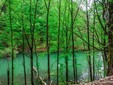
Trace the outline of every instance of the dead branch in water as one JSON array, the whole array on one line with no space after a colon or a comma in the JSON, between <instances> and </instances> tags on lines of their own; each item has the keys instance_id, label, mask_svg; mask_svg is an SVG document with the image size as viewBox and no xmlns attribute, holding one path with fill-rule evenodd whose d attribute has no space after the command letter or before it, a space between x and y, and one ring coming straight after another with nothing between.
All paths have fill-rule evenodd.
<instances>
[{"instance_id":1,"label":"dead branch in water","mask_svg":"<svg viewBox=\"0 0 113 85\"><path fill-rule=\"evenodd\" d=\"M37 70L33 65L33 71L37 77L35 78L41 82L41 84L46 85L48 84L43 80L44 79L40 76L39 75ZM51 80L50 85L52 85L52 81Z\"/></svg>"}]
</instances>

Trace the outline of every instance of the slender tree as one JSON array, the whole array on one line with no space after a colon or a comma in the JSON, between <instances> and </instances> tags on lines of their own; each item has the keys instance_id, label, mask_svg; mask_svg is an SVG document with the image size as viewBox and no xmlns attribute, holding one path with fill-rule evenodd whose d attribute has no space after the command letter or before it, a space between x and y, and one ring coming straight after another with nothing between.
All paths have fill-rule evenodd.
<instances>
[{"instance_id":1,"label":"slender tree","mask_svg":"<svg viewBox=\"0 0 113 85\"><path fill-rule=\"evenodd\" d=\"M7 85L10 85L10 72L8 68L7 73L7 81L8 79L7 83L8 81Z\"/></svg>"},{"instance_id":2,"label":"slender tree","mask_svg":"<svg viewBox=\"0 0 113 85\"><path fill-rule=\"evenodd\" d=\"M35 8L34 13L34 20L32 22L32 0L30 0L30 4L29 13L30 21L29 19L30 25L30 31L31 37L31 41L30 45L31 43L30 47L30 51L31 63L31 84L34 85L34 82L33 77L34 79L33 74L33 60L34 46L34 40L35 42L34 35L35 28L36 20L37 10L38 0L36 0Z\"/></svg>"},{"instance_id":3,"label":"slender tree","mask_svg":"<svg viewBox=\"0 0 113 85\"><path fill-rule=\"evenodd\" d=\"M34 41L34 43L35 47L34 45L35 50L36 60L36 65L38 73L38 80L39 78L39 74L40 76L39 71L39 64L38 66L39 62L38 54L36 48L36 41Z\"/></svg>"},{"instance_id":4,"label":"slender tree","mask_svg":"<svg viewBox=\"0 0 113 85\"><path fill-rule=\"evenodd\" d=\"M86 22L87 26L87 33L88 45L88 58L89 70L90 80L92 81L93 80L92 77L92 69L91 62L90 49L90 35L89 22L89 16L88 5L88 1L86 0L86 12L87 24Z\"/></svg>"},{"instance_id":5,"label":"slender tree","mask_svg":"<svg viewBox=\"0 0 113 85\"><path fill-rule=\"evenodd\" d=\"M46 8L47 12L46 17L46 41L47 53L48 67L48 85L52 84L51 83L50 76L50 51L49 38L49 20L50 6L51 0L47 1L49 2L47 4L46 0L44 0L44 1Z\"/></svg>"},{"instance_id":6,"label":"slender tree","mask_svg":"<svg viewBox=\"0 0 113 85\"><path fill-rule=\"evenodd\" d=\"M71 36L72 42L72 55L73 65L73 69L74 79L74 83L77 82L77 71L76 62L75 56L74 52L75 54L74 49L74 31L73 33L74 29L74 23L73 16L74 18L73 11L73 0L71 0L71 32L72 38Z\"/></svg>"},{"instance_id":7,"label":"slender tree","mask_svg":"<svg viewBox=\"0 0 113 85\"><path fill-rule=\"evenodd\" d=\"M14 49L13 36L13 32L12 21L12 17L11 13L12 9L11 8L11 4L12 0L9 0L9 20L10 26L11 38L11 50L12 50L11 54L12 60L12 65L11 63L12 67L12 85L14 85Z\"/></svg>"},{"instance_id":8,"label":"slender tree","mask_svg":"<svg viewBox=\"0 0 113 85\"><path fill-rule=\"evenodd\" d=\"M10 85L10 70L9 65L9 61L8 59L8 64L7 75L7 85Z\"/></svg>"},{"instance_id":9,"label":"slender tree","mask_svg":"<svg viewBox=\"0 0 113 85\"><path fill-rule=\"evenodd\" d=\"M35 8L34 15L33 28L33 36L34 38L34 33L36 26L36 20L37 16L36 18L37 14L38 2L38 0L36 0ZM36 40L32 38L32 39L34 42L34 46L36 57L36 63L38 74L38 79L39 77L39 73L38 60L38 55L36 49Z\"/></svg>"},{"instance_id":10,"label":"slender tree","mask_svg":"<svg viewBox=\"0 0 113 85\"><path fill-rule=\"evenodd\" d=\"M104 65L104 78L106 75L107 74L107 70L106 70L107 69L107 49L106 49L106 45L107 43L106 42L107 40L106 40L106 36L107 34L103 33L105 31L101 30L102 31L102 39L101 40L103 44L103 49L105 50L102 52L102 57L103 57L103 65ZM102 1L102 9L103 9L103 21L106 23L106 20L105 19L109 16L105 17L104 13L105 14L106 9L108 8L106 5L107 4L107 0L104 0ZM107 30L107 24L104 24L105 29ZM96 3L96 2L95 2ZM108 32L108 31L107 31Z\"/></svg>"},{"instance_id":11,"label":"slender tree","mask_svg":"<svg viewBox=\"0 0 113 85\"><path fill-rule=\"evenodd\" d=\"M94 36L95 30L95 9L94 7L94 10L93 19L94 17L93 22L93 26L94 24L93 30L93 34L92 38L93 44L93 80L95 80L95 55L94 57L95 51L94 47L95 43L94 38L96 37Z\"/></svg>"},{"instance_id":12,"label":"slender tree","mask_svg":"<svg viewBox=\"0 0 113 85\"><path fill-rule=\"evenodd\" d=\"M67 23L66 21L66 17L64 17L65 19L64 18L65 22L66 33L65 37L66 35L66 48L65 46L66 50L66 55L68 53L68 41L69 43L68 38L68 33L69 23L68 25L69 21L69 10L66 12L67 6L68 6L69 9L69 6L67 5L69 5L68 1L66 0L65 10L65 14L68 13L67 16ZM69 69L68 64L68 55L65 56L66 71L66 74L65 72L66 78L66 82L70 81L69 80L69 76L68 67ZM69 84L67 83L66 83L67 85Z\"/></svg>"},{"instance_id":13,"label":"slender tree","mask_svg":"<svg viewBox=\"0 0 113 85\"><path fill-rule=\"evenodd\" d=\"M33 52L34 44L33 46L34 40L34 29L32 25L32 0L30 0L30 1L29 5L30 3L29 14L30 20L29 18L30 26L30 31L31 37L30 41L31 39L30 46L30 56L31 60L30 58L31 68L31 85L34 85L34 82L33 77L34 79L33 72Z\"/></svg>"},{"instance_id":14,"label":"slender tree","mask_svg":"<svg viewBox=\"0 0 113 85\"><path fill-rule=\"evenodd\" d=\"M61 0L59 0L59 1L58 5L59 3L58 10L59 10L58 14L59 12L58 16L59 14L58 21L58 38L57 42L58 40L57 45L58 43L57 52L57 85L59 85L59 68L58 67L59 63L59 59L60 47L60 28L61 22L60 24L61 16Z\"/></svg>"},{"instance_id":15,"label":"slender tree","mask_svg":"<svg viewBox=\"0 0 113 85\"><path fill-rule=\"evenodd\" d=\"M24 0L23 1L21 6L22 10L22 50L23 54L22 52L23 56L23 62L24 74L24 81L25 85L27 85L27 81L26 78L27 80L26 75L26 68L25 61L26 63L25 58L25 54L24 56L25 50L24 52L25 46L25 35L24 37L25 31L24 24L24 20L23 13L24 15L24 10L23 6Z\"/></svg>"}]
</instances>

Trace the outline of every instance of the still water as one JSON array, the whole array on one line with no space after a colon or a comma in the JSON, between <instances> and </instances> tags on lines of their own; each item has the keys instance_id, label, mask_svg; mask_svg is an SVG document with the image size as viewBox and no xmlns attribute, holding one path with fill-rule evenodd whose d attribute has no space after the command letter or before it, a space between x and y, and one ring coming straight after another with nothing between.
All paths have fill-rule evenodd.
<instances>
[{"instance_id":1,"label":"still water","mask_svg":"<svg viewBox=\"0 0 113 85\"><path fill-rule=\"evenodd\" d=\"M78 81L84 82L82 81L88 81L89 74L88 73L88 56L87 52L83 52L79 51L81 52L75 52L75 55L77 63L77 71ZM24 76L23 63L23 59L22 54L18 54L14 60L14 76L15 84L13 85L24 85ZM0 85L7 85L7 74L8 64L9 62L10 74L10 81L11 79L11 60L9 60L5 58L1 58L0 61ZM38 53L38 59L39 73L41 77L47 79L47 55L44 53ZM96 77L97 79L101 77L103 77L103 65L102 61L103 61L101 52L95 52L94 56L95 60L95 67ZM59 72L60 76L59 76L60 78L60 82L65 81L65 58L66 54L62 52L60 54ZM50 55L51 71L51 78L55 83L56 77L56 65L57 53L51 53ZM28 85L30 85L30 58L27 56L25 56L25 62L26 60L25 66L26 64L27 81ZM71 52L69 55L68 53L69 71L69 79L72 80L73 78L72 60L72 57ZM36 57L34 53L34 67L36 67ZM92 55L91 57L93 57ZM37 85L39 85L38 83Z\"/></svg>"}]
</instances>

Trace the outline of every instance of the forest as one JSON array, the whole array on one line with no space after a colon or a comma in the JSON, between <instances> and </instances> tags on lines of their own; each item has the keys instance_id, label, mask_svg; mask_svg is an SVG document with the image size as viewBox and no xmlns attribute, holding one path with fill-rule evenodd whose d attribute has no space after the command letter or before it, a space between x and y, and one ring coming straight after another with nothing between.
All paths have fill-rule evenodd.
<instances>
[{"instance_id":1,"label":"forest","mask_svg":"<svg viewBox=\"0 0 113 85\"><path fill-rule=\"evenodd\" d=\"M105 77L113 75L113 0L0 0L0 85L80 85L80 83L86 83L95 81ZM105 84L108 85L112 85L113 81L112 84ZM93 85L99 85L98 83Z\"/></svg>"}]
</instances>

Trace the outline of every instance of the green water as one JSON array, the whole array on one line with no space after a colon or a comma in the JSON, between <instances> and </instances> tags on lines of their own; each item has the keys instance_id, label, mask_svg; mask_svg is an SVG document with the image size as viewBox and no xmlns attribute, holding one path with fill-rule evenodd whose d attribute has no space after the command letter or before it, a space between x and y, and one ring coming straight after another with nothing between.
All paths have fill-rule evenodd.
<instances>
[{"instance_id":1,"label":"green water","mask_svg":"<svg viewBox=\"0 0 113 85\"><path fill-rule=\"evenodd\" d=\"M88 77L88 64L87 59L88 61L87 54L86 52L75 52L75 56L77 61L77 70L78 80L82 80L87 77ZM18 54L16 58L14 60L14 74L15 84L13 85L24 85L24 78L23 80L24 76L23 66L22 62L23 64L23 59L22 54ZM8 61L6 58L1 58L0 61L0 83L4 84L2 85L7 85L7 74L8 64L9 62L10 71L11 73L11 60ZM42 53L40 53L38 54L39 62L39 72L41 77L43 78L47 78L47 55ZM59 67L60 77L60 81L65 80L65 55L62 51L62 53L60 53L60 60ZM52 53L50 54L51 68L51 78L54 82L56 79L56 59L57 55L56 53ZM102 57L100 52L96 52L95 55L96 66L96 70L97 74L101 75L99 73L99 72L103 66L102 61ZM30 85L30 58L27 56L25 56L26 66L27 77L28 85ZM69 56L69 77L71 81L73 79L72 62L72 58L71 54L67 55ZM34 65L36 68L36 57L34 53Z\"/></svg>"}]
</instances>

